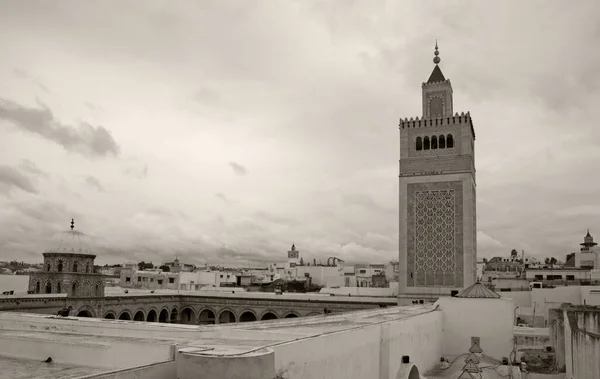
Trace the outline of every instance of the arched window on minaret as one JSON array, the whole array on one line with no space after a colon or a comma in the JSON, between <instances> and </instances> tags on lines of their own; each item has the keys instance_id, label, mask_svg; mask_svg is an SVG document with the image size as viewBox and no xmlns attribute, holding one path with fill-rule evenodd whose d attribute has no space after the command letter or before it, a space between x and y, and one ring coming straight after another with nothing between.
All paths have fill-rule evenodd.
<instances>
[{"instance_id":1,"label":"arched window on minaret","mask_svg":"<svg viewBox=\"0 0 600 379\"><path fill-rule=\"evenodd\" d=\"M40 293L40 282L38 282L40 281L36 282L36 286L35 293Z\"/></svg>"},{"instance_id":2,"label":"arched window on minaret","mask_svg":"<svg viewBox=\"0 0 600 379\"><path fill-rule=\"evenodd\" d=\"M446 146L445 137L444 135L440 135L439 138L439 143L438 141L439 147L440 149L444 149Z\"/></svg>"},{"instance_id":3,"label":"arched window on minaret","mask_svg":"<svg viewBox=\"0 0 600 379\"><path fill-rule=\"evenodd\" d=\"M46 271L50 271L51 267L49 263L48 263L46 267Z\"/></svg>"},{"instance_id":4,"label":"arched window on minaret","mask_svg":"<svg viewBox=\"0 0 600 379\"><path fill-rule=\"evenodd\" d=\"M86 273L89 273L89 264L87 264L86 267Z\"/></svg>"},{"instance_id":5,"label":"arched window on minaret","mask_svg":"<svg viewBox=\"0 0 600 379\"><path fill-rule=\"evenodd\" d=\"M416 142L416 150L419 151L423 149L422 139L421 137L417 137Z\"/></svg>"},{"instance_id":6,"label":"arched window on minaret","mask_svg":"<svg viewBox=\"0 0 600 379\"><path fill-rule=\"evenodd\" d=\"M429 137L424 137L424 144L423 149L425 150L429 150L430 148L430 141Z\"/></svg>"},{"instance_id":7,"label":"arched window on minaret","mask_svg":"<svg viewBox=\"0 0 600 379\"><path fill-rule=\"evenodd\" d=\"M446 138L446 144L447 148L453 148L454 146L453 140L453 136L450 134L448 134Z\"/></svg>"},{"instance_id":8,"label":"arched window on minaret","mask_svg":"<svg viewBox=\"0 0 600 379\"><path fill-rule=\"evenodd\" d=\"M61 283L59 282L58 281L56 289L57 293L61 293Z\"/></svg>"},{"instance_id":9,"label":"arched window on minaret","mask_svg":"<svg viewBox=\"0 0 600 379\"><path fill-rule=\"evenodd\" d=\"M438 147L438 143L437 138L436 136L432 136L431 139L431 149L437 149Z\"/></svg>"},{"instance_id":10,"label":"arched window on minaret","mask_svg":"<svg viewBox=\"0 0 600 379\"><path fill-rule=\"evenodd\" d=\"M52 291L51 283L49 282L47 282L45 286L45 292L46 294L50 294Z\"/></svg>"},{"instance_id":11,"label":"arched window on minaret","mask_svg":"<svg viewBox=\"0 0 600 379\"><path fill-rule=\"evenodd\" d=\"M62 272L63 268L63 262L61 261L59 261L57 269L58 272Z\"/></svg>"},{"instance_id":12,"label":"arched window on minaret","mask_svg":"<svg viewBox=\"0 0 600 379\"><path fill-rule=\"evenodd\" d=\"M76 262L74 263L73 264L72 271L74 272L78 272L78 266Z\"/></svg>"}]
</instances>

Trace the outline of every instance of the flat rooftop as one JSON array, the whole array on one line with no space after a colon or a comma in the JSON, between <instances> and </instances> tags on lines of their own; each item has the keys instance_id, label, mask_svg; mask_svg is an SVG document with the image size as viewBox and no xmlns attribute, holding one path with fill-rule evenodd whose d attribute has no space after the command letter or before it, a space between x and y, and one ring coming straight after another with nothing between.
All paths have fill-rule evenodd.
<instances>
[{"instance_id":1,"label":"flat rooftop","mask_svg":"<svg viewBox=\"0 0 600 379\"><path fill-rule=\"evenodd\" d=\"M332 315L323 315L301 318L272 320L253 323L243 323L201 326L202 339L191 342L185 346L198 348L196 353L188 351L192 354L207 355L242 355L251 354L262 349L303 339L313 338L321 335L370 326L387 322L409 318L434 311L436 309L431 305L416 305L400 307L383 308Z\"/></svg>"},{"instance_id":2,"label":"flat rooftop","mask_svg":"<svg viewBox=\"0 0 600 379\"><path fill-rule=\"evenodd\" d=\"M48 363L37 360L32 360L16 358L11 358L0 356L0 378L13 379L65 379L78 378L89 375L102 373L108 370L104 368L97 368L58 363L52 362Z\"/></svg>"},{"instance_id":3,"label":"flat rooftop","mask_svg":"<svg viewBox=\"0 0 600 379\"><path fill-rule=\"evenodd\" d=\"M509 377L509 371L512 367L513 371L519 367L511 366L504 366L498 361L481 354L477 354L480 361L478 365L481 370L481 374L473 374L474 377L480 379L505 379ZM428 379L442 379L449 378L454 379L459 377L466 363L464 361L469 354L466 354L450 358L451 363L449 368L443 369L436 369L426 372L423 376Z\"/></svg>"}]
</instances>

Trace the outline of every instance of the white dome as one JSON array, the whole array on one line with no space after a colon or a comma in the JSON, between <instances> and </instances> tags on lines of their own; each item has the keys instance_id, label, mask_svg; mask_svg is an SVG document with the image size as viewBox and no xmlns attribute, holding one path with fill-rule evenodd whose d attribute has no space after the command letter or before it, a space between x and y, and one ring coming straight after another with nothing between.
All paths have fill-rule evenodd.
<instances>
[{"instance_id":1,"label":"white dome","mask_svg":"<svg viewBox=\"0 0 600 379\"><path fill-rule=\"evenodd\" d=\"M48 252L75 253L84 253L88 254L92 253L90 245L91 239L84 233L73 230L60 232L55 235L52 240L52 243Z\"/></svg>"}]
</instances>

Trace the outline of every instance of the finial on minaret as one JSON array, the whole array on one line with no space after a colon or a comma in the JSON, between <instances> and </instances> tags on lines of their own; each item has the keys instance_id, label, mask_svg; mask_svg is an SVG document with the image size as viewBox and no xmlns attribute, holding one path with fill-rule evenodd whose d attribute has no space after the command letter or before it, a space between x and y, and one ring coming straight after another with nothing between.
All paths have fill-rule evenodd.
<instances>
[{"instance_id":1,"label":"finial on minaret","mask_svg":"<svg viewBox=\"0 0 600 379\"><path fill-rule=\"evenodd\" d=\"M436 38L435 51L434 53L435 57L434 56L433 61L436 65L440 63L441 59L439 58L439 54L437 40Z\"/></svg>"},{"instance_id":2,"label":"finial on minaret","mask_svg":"<svg viewBox=\"0 0 600 379\"><path fill-rule=\"evenodd\" d=\"M71 228L72 231L74 228L74 219L72 219L70 228Z\"/></svg>"}]
</instances>

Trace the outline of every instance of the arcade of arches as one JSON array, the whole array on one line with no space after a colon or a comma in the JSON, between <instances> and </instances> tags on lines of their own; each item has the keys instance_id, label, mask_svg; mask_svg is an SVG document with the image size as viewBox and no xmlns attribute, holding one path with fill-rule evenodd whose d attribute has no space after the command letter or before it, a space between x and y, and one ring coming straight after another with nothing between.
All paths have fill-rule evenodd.
<instances>
[{"instance_id":1,"label":"arcade of arches","mask_svg":"<svg viewBox=\"0 0 600 379\"><path fill-rule=\"evenodd\" d=\"M194 325L203 325L221 323L249 322L261 320L271 320L283 318L296 318L301 316L294 312L288 312L282 315L275 311L266 311L259 315L251 310L247 310L237 313L230 309L223 309L217 312L209 308L205 308L197 312L192 307L185 307L180 310L177 307L172 309L164 308L159 311L152 309L147 312L141 309L134 311L124 310L119 313L113 311L109 311L105 313L103 318L107 319L167 323L176 323ZM95 317L88 309L83 309L74 314L78 317ZM317 315L321 313L316 312L308 315Z\"/></svg>"}]
</instances>

